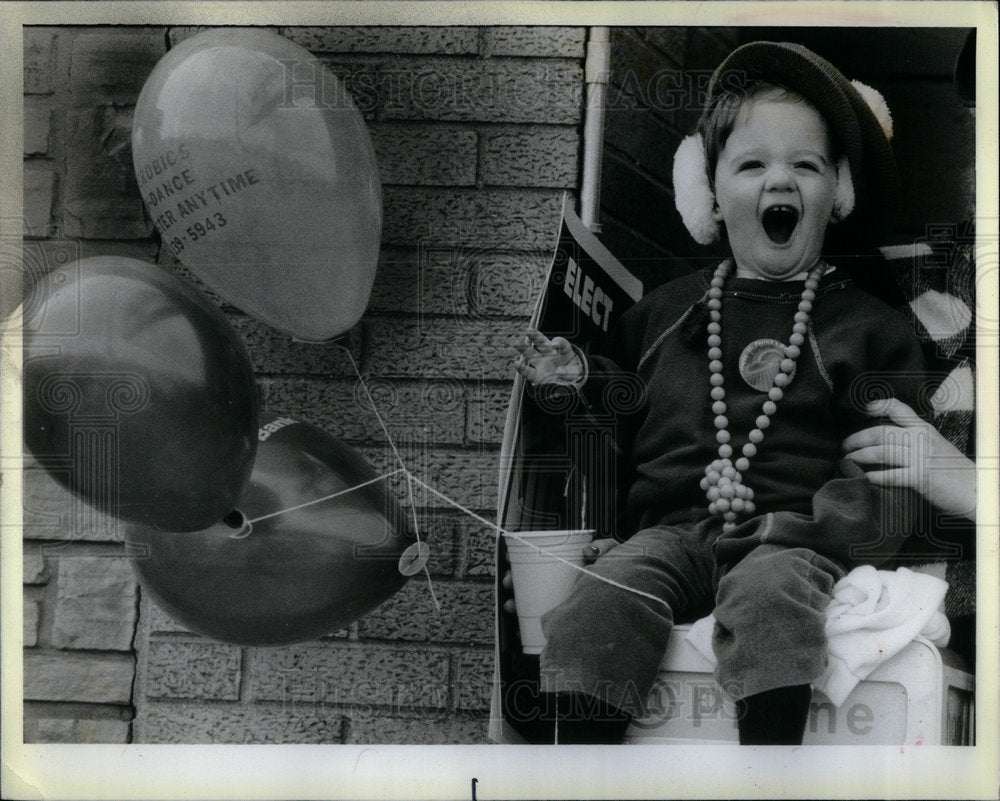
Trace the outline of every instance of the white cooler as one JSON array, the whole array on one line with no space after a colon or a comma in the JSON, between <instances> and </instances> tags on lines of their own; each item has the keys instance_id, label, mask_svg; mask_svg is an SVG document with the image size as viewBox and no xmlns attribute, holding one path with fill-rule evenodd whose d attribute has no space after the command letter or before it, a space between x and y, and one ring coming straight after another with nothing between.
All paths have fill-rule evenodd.
<instances>
[{"instance_id":1,"label":"white cooler","mask_svg":"<svg viewBox=\"0 0 1000 801\"><path fill-rule=\"evenodd\" d=\"M970 745L974 743L974 677L961 668L958 656L919 637L857 686L838 709L821 692L815 691L804 738L804 745ZM713 667L685 638L691 626L676 626L655 685L650 695L650 715L632 722L626 735L626 743L712 744L738 742L734 704L713 679Z\"/></svg>"}]
</instances>

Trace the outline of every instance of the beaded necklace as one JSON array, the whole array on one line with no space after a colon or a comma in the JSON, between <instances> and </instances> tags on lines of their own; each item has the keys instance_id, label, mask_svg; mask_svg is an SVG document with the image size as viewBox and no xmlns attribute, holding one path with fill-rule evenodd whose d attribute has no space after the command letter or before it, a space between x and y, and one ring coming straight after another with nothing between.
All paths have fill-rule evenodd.
<instances>
[{"instance_id":1,"label":"beaded necklace","mask_svg":"<svg viewBox=\"0 0 1000 801\"><path fill-rule=\"evenodd\" d=\"M733 264L728 258L720 264L712 278L708 295L709 322L707 326L707 337L712 406L719 458L707 466L700 485L708 500L710 514L723 517L723 532L736 528L739 514L751 515L755 510L754 491L743 483L743 473L748 470L774 414L794 373L805 337L820 278L828 267L821 261L809 272L800 299L788 345L782 347L784 352L754 427L749 433L740 457L733 461L733 449L726 410L722 356L722 304L723 288Z\"/></svg>"}]
</instances>

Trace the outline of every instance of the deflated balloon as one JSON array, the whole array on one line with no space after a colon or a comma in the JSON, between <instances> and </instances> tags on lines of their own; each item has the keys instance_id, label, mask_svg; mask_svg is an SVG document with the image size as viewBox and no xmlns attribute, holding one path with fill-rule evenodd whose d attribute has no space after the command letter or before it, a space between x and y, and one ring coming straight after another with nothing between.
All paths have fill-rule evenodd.
<instances>
[{"instance_id":1,"label":"deflated balloon","mask_svg":"<svg viewBox=\"0 0 1000 801\"><path fill-rule=\"evenodd\" d=\"M128 535L133 565L141 583L160 607L188 629L220 640L245 645L275 645L311 639L338 631L393 595L407 580L400 571L401 556L415 541L407 528L405 514L359 453L322 430L286 417L264 417L256 461L249 485L236 510L225 521L200 531L173 535L139 528Z\"/></svg>"},{"instance_id":2,"label":"deflated balloon","mask_svg":"<svg viewBox=\"0 0 1000 801\"><path fill-rule=\"evenodd\" d=\"M23 388L25 445L57 480L94 506L117 517L170 531L196 530L222 519L233 507L249 480L257 443L257 393L247 351L219 310L189 285L159 267L129 258L102 256L71 263L48 274L31 292L25 302Z\"/></svg>"},{"instance_id":3,"label":"deflated balloon","mask_svg":"<svg viewBox=\"0 0 1000 801\"><path fill-rule=\"evenodd\" d=\"M320 61L296 44L270 31L238 28L206 31L180 43L160 60L144 85L135 109L132 138L134 168L143 200L158 230L178 258L231 303L270 325L305 341L324 341L343 333L358 321L367 305L375 275L381 231L381 191L373 150L365 124L342 84Z\"/></svg>"}]
</instances>

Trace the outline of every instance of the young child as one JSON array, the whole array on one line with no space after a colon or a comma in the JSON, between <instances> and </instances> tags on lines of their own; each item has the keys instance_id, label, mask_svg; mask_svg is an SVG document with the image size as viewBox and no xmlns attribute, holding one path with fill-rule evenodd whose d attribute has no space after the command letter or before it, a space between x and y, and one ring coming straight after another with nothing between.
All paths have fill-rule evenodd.
<instances>
[{"instance_id":1,"label":"young child","mask_svg":"<svg viewBox=\"0 0 1000 801\"><path fill-rule=\"evenodd\" d=\"M541 656L542 690L558 694L560 742L620 741L630 716L641 715L676 618L693 619L715 609L716 680L737 702L740 743L801 743L814 681L825 667L824 610L835 582L857 561L872 561L882 542L883 507L863 475L838 473L844 436L872 425L863 408L874 398L893 395L916 408L923 376L920 349L903 317L861 290L822 257L828 225L846 226L849 214L869 232L886 223L899 196L889 140L892 123L877 91L853 85L825 60L796 44L757 42L736 49L715 72L697 134L683 141L674 162L675 202L690 233L704 245L724 235L733 254L719 265L658 287L625 314L603 353L584 354L564 341L529 332L516 367L532 384L557 382L578 387L583 401L604 414L617 414L601 393L608 380L623 371L639 376L647 396L639 413L617 415L629 471L628 511L635 534L596 561L590 572L649 595L640 595L583 574L569 599L542 620L548 643ZM574 697L603 719L574 724Z\"/></svg>"}]
</instances>

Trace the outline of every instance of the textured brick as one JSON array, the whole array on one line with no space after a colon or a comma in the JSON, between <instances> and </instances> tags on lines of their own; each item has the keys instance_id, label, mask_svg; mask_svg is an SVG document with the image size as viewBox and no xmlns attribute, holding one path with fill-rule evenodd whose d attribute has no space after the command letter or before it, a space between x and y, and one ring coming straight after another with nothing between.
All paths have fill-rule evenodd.
<instances>
[{"instance_id":1,"label":"textured brick","mask_svg":"<svg viewBox=\"0 0 1000 801\"><path fill-rule=\"evenodd\" d=\"M55 35L51 30L43 28L35 29L25 27L23 54L24 94L47 94L53 92L54 82L54 71Z\"/></svg>"},{"instance_id":2,"label":"textured brick","mask_svg":"<svg viewBox=\"0 0 1000 801\"><path fill-rule=\"evenodd\" d=\"M135 743L195 744L340 744L344 717L340 713L320 707L316 708L296 707L292 709L230 705L201 705L170 703L148 703L142 708L133 725Z\"/></svg>"},{"instance_id":3,"label":"textured brick","mask_svg":"<svg viewBox=\"0 0 1000 801\"><path fill-rule=\"evenodd\" d=\"M199 26L195 25L187 26L173 26L168 29L167 34L169 45L171 49L181 42L194 36L202 32L216 29L218 26L206 25ZM265 30L269 30L276 33L280 33L280 26L254 26L255 29Z\"/></svg>"},{"instance_id":4,"label":"textured brick","mask_svg":"<svg viewBox=\"0 0 1000 801\"><path fill-rule=\"evenodd\" d=\"M384 70L382 88L383 112L389 119L425 119L497 122L544 122L554 124L577 124L582 116L583 71L578 64L561 60L471 59L429 60L402 62Z\"/></svg>"},{"instance_id":5,"label":"textured brick","mask_svg":"<svg viewBox=\"0 0 1000 801\"><path fill-rule=\"evenodd\" d=\"M112 719L24 718L24 743L110 744L124 744L129 742L130 726L128 722Z\"/></svg>"},{"instance_id":6,"label":"textured brick","mask_svg":"<svg viewBox=\"0 0 1000 801\"><path fill-rule=\"evenodd\" d=\"M491 132L485 136L485 146L482 168L482 180L487 185L557 187L575 189L578 184L579 137L575 128L552 128L534 127L530 129L509 129Z\"/></svg>"},{"instance_id":7,"label":"textured brick","mask_svg":"<svg viewBox=\"0 0 1000 801\"><path fill-rule=\"evenodd\" d=\"M145 694L149 698L235 700L239 699L239 691L242 661L240 648L227 644L203 642L155 641L149 643Z\"/></svg>"},{"instance_id":8,"label":"textured brick","mask_svg":"<svg viewBox=\"0 0 1000 801\"><path fill-rule=\"evenodd\" d=\"M434 581L440 578L451 578L455 576L460 557L460 552L455 533L454 519L443 515L440 510L430 510L426 512L417 512L420 539L430 547L430 556L425 567ZM417 581L426 580L426 575L422 572L410 579Z\"/></svg>"},{"instance_id":9,"label":"textured brick","mask_svg":"<svg viewBox=\"0 0 1000 801\"><path fill-rule=\"evenodd\" d=\"M418 189L387 187L384 194L384 214L383 243L391 245L412 245L416 243L423 247L458 245L482 249L550 250L555 246L561 210L561 196L557 193L526 190L493 190L488 192L456 189Z\"/></svg>"},{"instance_id":10,"label":"textured brick","mask_svg":"<svg viewBox=\"0 0 1000 801\"><path fill-rule=\"evenodd\" d=\"M512 26L494 26L486 29L489 51L492 56L520 56L580 58L585 55L586 27Z\"/></svg>"},{"instance_id":11,"label":"textured brick","mask_svg":"<svg viewBox=\"0 0 1000 801\"><path fill-rule=\"evenodd\" d=\"M486 645L493 643L494 593L492 584L478 584L443 582L434 582L434 593L442 608L438 611L434 605L427 583L423 580L409 583L398 593L369 615L359 621L359 635L364 638L441 643L481 644Z\"/></svg>"},{"instance_id":12,"label":"textured brick","mask_svg":"<svg viewBox=\"0 0 1000 801\"><path fill-rule=\"evenodd\" d=\"M31 701L76 702L120 704L130 703L132 685L135 673L135 664L133 656L121 654L95 654L24 652L24 700Z\"/></svg>"},{"instance_id":13,"label":"textured brick","mask_svg":"<svg viewBox=\"0 0 1000 801\"><path fill-rule=\"evenodd\" d=\"M229 321L247 346L253 368L257 374L320 374L330 377L354 377L355 373L349 354L358 362L360 351L360 330L356 327L330 343L307 343L294 341L291 337L247 316L231 314Z\"/></svg>"},{"instance_id":14,"label":"textured brick","mask_svg":"<svg viewBox=\"0 0 1000 801\"><path fill-rule=\"evenodd\" d=\"M459 709L488 711L490 707L495 662L494 653L490 651L462 652L457 660L456 689Z\"/></svg>"},{"instance_id":15,"label":"textured brick","mask_svg":"<svg viewBox=\"0 0 1000 801\"><path fill-rule=\"evenodd\" d=\"M403 462L412 475L456 503L473 510L494 510L496 506L499 456L499 451L484 451L449 449L435 446L407 447L407 443L397 443ZM398 461L389 447L380 449L362 448L362 452L379 474L398 468ZM413 503L418 508L456 508L414 481L413 488ZM409 505L409 497L403 491L398 497L405 507Z\"/></svg>"},{"instance_id":16,"label":"textured brick","mask_svg":"<svg viewBox=\"0 0 1000 801\"><path fill-rule=\"evenodd\" d=\"M470 393L467 420L467 436L470 442L497 443L502 442L505 423L511 399L512 386L511 382L500 384L479 384Z\"/></svg>"},{"instance_id":17,"label":"textured brick","mask_svg":"<svg viewBox=\"0 0 1000 801\"><path fill-rule=\"evenodd\" d=\"M52 208L56 177L55 173L46 169L26 168L24 172L24 200L23 211L25 222L25 235L44 235L51 222Z\"/></svg>"},{"instance_id":18,"label":"textured brick","mask_svg":"<svg viewBox=\"0 0 1000 801\"><path fill-rule=\"evenodd\" d=\"M490 742L487 735L488 721L485 717L472 719L443 716L432 719L419 718L387 717L377 713L363 714L351 711L347 740L348 744L398 744L421 745L452 744L485 744Z\"/></svg>"},{"instance_id":19,"label":"textured brick","mask_svg":"<svg viewBox=\"0 0 1000 801\"><path fill-rule=\"evenodd\" d=\"M264 386L265 408L320 427L335 437L346 440L384 441L385 435L364 390L365 385L392 439L458 444L463 443L465 423L465 394L463 385L456 381L431 381L415 383L401 383L378 378L367 378L364 386L356 381L333 382L317 378L297 378L268 381Z\"/></svg>"},{"instance_id":20,"label":"textured brick","mask_svg":"<svg viewBox=\"0 0 1000 801\"><path fill-rule=\"evenodd\" d=\"M551 258L550 254L543 255L509 254L485 252L476 258L468 289L470 308L470 314L481 317L488 317L497 315L531 317L543 287L547 266Z\"/></svg>"},{"instance_id":21,"label":"textured brick","mask_svg":"<svg viewBox=\"0 0 1000 801\"><path fill-rule=\"evenodd\" d=\"M475 131L449 126L390 125L374 127L371 133L380 177L383 184L472 186L476 183L477 137Z\"/></svg>"},{"instance_id":22,"label":"textured brick","mask_svg":"<svg viewBox=\"0 0 1000 801\"><path fill-rule=\"evenodd\" d=\"M70 95L75 105L106 104L127 104L134 103L154 66L166 51L163 28L133 29L116 27L92 29L79 34L74 38L70 66Z\"/></svg>"},{"instance_id":23,"label":"textured brick","mask_svg":"<svg viewBox=\"0 0 1000 801\"><path fill-rule=\"evenodd\" d=\"M458 246L438 247L425 247L413 252L397 249L384 249L380 256L379 266L368 307L370 311L382 311L461 315L469 312L469 285L478 251L473 248Z\"/></svg>"},{"instance_id":24,"label":"textured brick","mask_svg":"<svg viewBox=\"0 0 1000 801\"><path fill-rule=\"evenodd\" d=\"M36 155L44 155L48 152L52 126L52 110L50 105L32 101L31 97L25 100L24 113L24 131L23 152L25 156Z\"/></svg>"},{"instance_id":25,"label":"textured brick","mask_svg":"<svg viewBox=\"0 0 1000 801\"><path fill-rule=\"evenodd\" d=\"M48 539L69 542L98 541L104 542L120 540L124 530L123 524L111 515L106 515L83 503L60 484L32 457L26 455L22 477L23 535L25 539Z\"/></svg>"},{"instance_id":26,"label":"textured brick","mask_svg":"<svg viewBox=\"0 0 1000 801\"><path fill-rule=\"evenodd\" d=\"M26 545L23 550L22 557L22 580L23 584L32 585L44 584L48 582L50 577L40 550L38 547L29 547Z\"/></svg>"},{"instance_id":27,"label":"textured brick","mask_svg":"<svg viewBox=\"0 0 1000 801\"><path fill-rule=\"evenodd\" d=\"M414 252L391 250L383 252L369 307L371 311L396 311L427 314L468 315L486 317L501 315L530 316L542 286L550 255L523 253L505 253L497 250L458 245L428 245Z\"/></svg>"},{"instance_id":28,"label":"textured brick","mask_svg":"<svg viewBox=\"0 0 1000 801\"><path fill-rule=\"evenodd\" d=\"M341 704L390 706L394 708L443 708L449 705L449 659L448 653L330 644L322 646L296 646L277 649L261 649L255 655L252 680L254 701L279 701L285 706L303 704Z\"/></svg>"},{"instance_id":29,"label":"textured brick","mask_svg":"<svg viewBox=\"0 0 1000 801\"><path fill-rule=\"evenodd\" d=\"M373 124L383 99L381 88L381 77L379 71L381 60L374 56L343 54L332 55L322 54L317 59L339 83L358 111L369 125ZM297 80L303 81L294 91L297 98L315 91L310 85L314 83L314 74L308 70L296 74ZM322 88L328 98L332 93L335 98L339 90L335 86L329 86L328 82L314 84Z\"/></svg>"},{"instance_id":30,"label":"textured brick","mask_svg":"<svg viewBox=\"0 0 1000 801\"><path fill-rule=\"evenodd\" d=\"M371 325L366 364L371 373L378 376L502 379L511 377L516 342L523 333L524 324L516 321L482 320L453 320L428 318L424 320L385 319Z\"/></svg>"},{"instance_id":31,"label":"textured brick","mask_svg":"<svg viewBox=\"0 0 1000 801\"><path fill-rule=\"evenodd\" d=\"M141 239L150 236L153 225L144 218L142 201L135 181L131 157L131 110L106 106L76 109L67 113L67 134L68 150L64 209L65 235L94 239Z\"/></svg>"},{"instance_id":32,"label":"textured brick","mask_svg":"<svg viewBox=\"0 0 1000 801\"><path fill-rule=\"evenodd\" d=\"M136 606L137 586L131 566L125 556L91 558L87 557L63 558L58 561L57 574L57 588L52 635L53 645L60 648L129 651L132 646L137 614Z\"/></svg>"},{"instance_id":33,"label":"textured brick","mask_svg":"<svg viewBox=\"0 0 1000 801\"><path fill-rule=\"evenodd\" d=\"M495 573L495 556L496 540L499 534L493 526L487 525L468 517L462 533L465 554L462 575L468 577L493 577Z\"/></svg>"},{"instance_id":34,"label":"textured brick","mask_svg":"<svg viewBox=\"0 0 1000 801\"><path fill-rule=\"evenodd\" d=\"M382 433L357 381L346 380L332 381L319 378L273 378L260 381L262 412L290 417L298 421L316 426L339 439L348 441L364 439L371 433Z\"/></svg>"},{"instance_id":35,"label":"textured brick","mask_svg":"<svg viewBox=\"0 0 1000 801\"><path fill-rule=\"evenodd\" d=\"M184 626L173 619L167 612L162 609L147 595L143 599L143 603L140 614L146 623L148 632L152 634L172 633L177 634L192 634Z\"/></svg>"},{"instance_id":36,"label":"textured brick","mask_svg":"<svg viewBox=\"0 0 1000 801\"><path fill-rule=\"evenodd\" d=\"M38 602L25 599L23 602L22 612L23 620L23 647L33 647L37 645L38 641L38 632L40 616L40 606Z\"/></svg>"},{"instance_id":37,"label":"textured brick","mask_svg":"<svg viewBox=\"0 0 1000 801\"><path fill-rule=\"evenodd\" d=\"M171 49L179 43L196 35L204 31L215 29L216 26L171 26L168 31L168 37ZM259 29L266 30L270 30L276 33L280 31L280 26L259 26ZM258 26L253 27L258 28Z\"/></svg>"},{"instance_id":38,"label":"textured brick","mask_svg":"<svg viewBox=\"0 0 1000 801\"><path fill-rule=\"evenodd\" d=\"M456 26L440 27L418 26L338 26L334 27L291 27L282 29L282 34L314 53L329 52L424 54L477 54L479 47L479 33L477 28Z\"/></svg>"},{"instance_id":39,"label":"textured brick","mask_svg":"<svg viewBox=\"0 0 1000 801\"><path fill-rule=\"evenodd\" d=\"M421 540L430 546L430 557L426 567L433 578L454 577L462 555L461 537L467 516L461 513L445 509L418 510L417 519ZM410 580L412 581L426 580L422 573Z\"/></svg>"}]
</instances>

